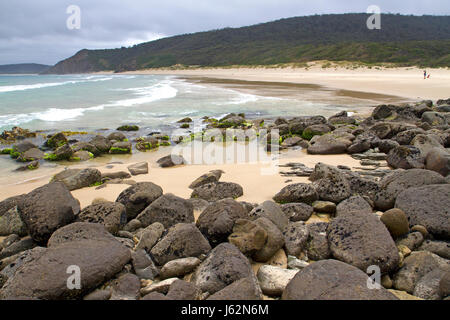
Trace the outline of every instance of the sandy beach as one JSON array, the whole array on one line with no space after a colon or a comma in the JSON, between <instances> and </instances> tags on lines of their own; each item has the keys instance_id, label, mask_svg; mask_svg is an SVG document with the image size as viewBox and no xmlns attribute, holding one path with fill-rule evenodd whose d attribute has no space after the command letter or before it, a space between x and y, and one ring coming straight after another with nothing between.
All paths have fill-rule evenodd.
<instances>
[{"instance_id":1,"label":"sandy beach","mask_svg":"<svg viewBox=\"0 0 450 320\"><path fill-rule=\"evenodd\" d=\"M331 165L345 165L351 167L359 166L359 162L348 155L307 155L305 150L287 151L282 151L279 158L270 163L263 162L215 165L186 165L169 168L161 168L156 164L157 158L170 154L169 148L162 148L156 152L138 153L129 156L101 157L84 164L72 164L69 168L78 168L95 167L103 173L107 173L123 171L128 172L127 167L133 163L147 161L149 165L149 173L132 177L131 179L137 182L149 181L161 186L165 193L171 193L183 198L190 198L192 190L187 187L198 177L210 171L219 169L224 171L221 181L238 183L243 187L244 195L238 200L253 203L261 203L272 198L276 193L289 183L308 182L306 177L283 177L277 172L268 175L263 173L264 168L268 169L272 165L282 165L292 162L300 162L313 169L318 161ZM48 183L53 175L65 169L63 165L53 168L42 168L35 172L28 173L26 181L17 183L17 178L12 177L4 179L0 193L0 201L12 196L30 192L34 189ZM73 196L79 200L82 208L88 206L95 198L103 198L110 201L115 201L118 195L130 185L124 184L107 184L102 188L91 187L72 191ZM288 171L281 167L278 171Z\"/></svg>"},{"instance_id":2,"label":"sandy beach","mask_svg":"<svg viewBox=\"0 0 450 320\"><path fill-rule=\"evenodd\" d=\"M450 69L426 69L431 78L424 80L423 75L423 69L415 67L401 68L385 68L381 67L352 69L343 67L323 68L321 63L313 63L307 68L297 68L293 67L279 68L245 68L208 68L179 70L167 69L155 69L126 72L128 74L167 74L185 77L203 77L221 79L229 79L247 81L290 83L299 84L313 84L336 90L336 95L345 95L352 91L391 96L413 101L424 99L441 99L450 92ZM360 98L367 98L374 97L369 94Z\"/></svg>"},{"instance_id":3,"label":"sandy beach","mask_svg":"<svg viewBox=\"0 0 450 320\"><path fill-rule=\"evenodd\" d=\"M175 75L187 80L209 85L223 86L245 91L255 90L262 94L276 96L282 94L292 95L297 91L316 92L331 91L335 96L343 96L368 102L392 103L443 98L450 92L450 70L440 69L427 70L431 75L430 79L424 80L420 68L384 68L380 70L363 68L349 70L344 68L326 69L315 63L308 70L297 68L245 68L173 70L156 69L127 72L127 74L160 74ZM221 181L235 182L243 185L244 195L240 200L255 203L259 203L272 198L274 194L287 184L286 179L295 182L306 182L306 178L286 178L278 174L266 176L261 175L261 168L268 164L254 163L226 164L222 165L189 165L166 169L157 167L156 160L163 156L170 154L170 148L161 148L156 151L123 156L103 156L84 164L69 163L43 168L35 172L19 173L20 177L12 176L3 179L2 185L7 187L0 189L0 200L16 195L26 193L47 183L53 175L63 170L66 165L75 168L96 167L103 173L109 172L126 171L129 164L148 161L150 169L149 174L132 177L135 182L150 181L161 186L164 191L188 199L192 191L187 187L194 179L211 170L220 169L225 172ZM307 155L305 151L291 151L280 154L279 164L283 165L290 162L300 162L311 168L319 161L332 165L346 165L352 168L360 163L347 155L335 155L317 156ZM93 199L100 197L112 201L129 185L122 184L110 184L101 189L89 188L73 191L74 196L80 200L82 207L89 205ZM366 116L373 109L369 108L359 114ZM109 163L114 163L111 168L106 168ZM287 89L289 93L282 93L282 89ZM349 105L349 111L353 108ZM319 95L318 99L324 98Z\"/></svg>"}]
</instances>

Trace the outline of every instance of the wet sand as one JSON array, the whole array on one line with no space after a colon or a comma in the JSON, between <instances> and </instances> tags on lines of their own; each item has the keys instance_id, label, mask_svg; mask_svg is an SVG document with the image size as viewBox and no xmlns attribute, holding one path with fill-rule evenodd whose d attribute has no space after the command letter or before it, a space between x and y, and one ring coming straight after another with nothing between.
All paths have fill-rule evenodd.
<instances>
[{"instance_id":1,"label":"wet sand","mask_svg":"<svg viewBox=\"0 0 450 320\"><path fill-rule=\"evenodd\" d=\"M363 68L343 67L322 68L323 64L319 62L309 64L309 68L289 67L272 68L257 67L213 68L183 69L179 70L169 69L154 69L125 72L129 74L159 74L176 75L182 77L196 77L245 81L252 81L272 83L304 84L321 86L338 92L342 89L345 95L349 91L353 91L398 97L403 100L414 101L425 99L435 100L445 98L450 90L450 69L427 69L430 79L423 80L423 69L415 67L395 68L376 67L372 68L362 67Z\"/></svg>"},{"instance_id":2,"label":"wet sand","mask_svg":"<svg viewBox=\"0 0 450 320\"><path fill-rule=\"evenodd\" d=\"M253 203L260 203L270 199L285 186L290 183L307 182L307 177L283 177L277 171L267 175L267 169L291 162L299 162L313 168L317 162L323 162L332 165L346 165L350 167L359 166L359 161L355 160L348 155L307 155L304 150L281 152L280 157L270 162L236 163L213 165L186 165L169 168L161 168L157 166L156 160L163 156L170 154L169 148L161 148L157 152L137 153L131 156L100 157L91 161L70 166L72 168L78 168L95 167L103 173L123 171L129 172L126 167L130 164L145 161L149 162L149 174L136 176L130 178L138 182L149 181L161 186L165 193L171 193L183 198L189 198L192 190L188 188L191 182L203 174L219 168L225 172L222 176L221 181L238 183L243 187L244 195L237 200L246 201ZM53 175L63 170L65 166L61 165L54 168L49 168L43 171L28 172L28 181L18 183L14 176L2 178L2 187L0 191L0 201L12 196L27 193L38 187L48 183ZM103 198L114 202L119 193L130 186L125 184L106 184L106 187L97 190L93 187L76 190L71 193L80 201L82 208L90 204L96 198ZM110 164L111 168L107 168L109 162L123 162L119 164ZM285 168L279 169L286 172Z\"/></svg>"}]
</instances>

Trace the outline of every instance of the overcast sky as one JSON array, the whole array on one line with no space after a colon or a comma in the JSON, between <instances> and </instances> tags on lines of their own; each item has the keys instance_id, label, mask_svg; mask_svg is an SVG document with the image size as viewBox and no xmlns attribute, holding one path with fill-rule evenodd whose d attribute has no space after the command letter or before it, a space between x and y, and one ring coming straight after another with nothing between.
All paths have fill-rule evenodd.
<instances>
[{"instance_id":1,"label":"overcast sky","mask_svg":"<svg viewBox=\"0 0 450 320\"><path fill-rule=\"evenodd\" d=\"M228 27L237 27L289 17L315 14L334 13L365 12L369 5L378 5L384 13L450 15L450 0L290 0L126 0L0 0L0 64L21 63L31 62L53 64L74 54L81 49L113 48L131 45L167 36ZM81 10L81 30L69 30L65 24L69 16L66 11L70 5L78 5Z\"/></svg>"}]
</instances>

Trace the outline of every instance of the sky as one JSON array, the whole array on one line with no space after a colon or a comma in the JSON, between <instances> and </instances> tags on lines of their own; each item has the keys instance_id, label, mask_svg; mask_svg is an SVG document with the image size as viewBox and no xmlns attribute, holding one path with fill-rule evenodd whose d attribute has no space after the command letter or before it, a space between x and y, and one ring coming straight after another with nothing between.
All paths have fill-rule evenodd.
<instances>
[{"instance_id":1,"label":"sky","mask_svg":"<svg viewBox=\"0 0 450 320\"><path fill-rule=\"evenodd\" d=\"M82 49L96 49L125 47L163 37L227 27L239 27L291 17L320 14L365 12L370 5L378 5L383 13L395 13L421 15L425 14L436 15L450 15L450 0L444 0L270 0L166 0L162 1L143 0L0 0L0 64L27 63L39 63L52 65L71 56ZM69 29L66 24L71 15L67 13L67 8L73 5L80 7L80 29Z\"/></svg>"}]
</instances>

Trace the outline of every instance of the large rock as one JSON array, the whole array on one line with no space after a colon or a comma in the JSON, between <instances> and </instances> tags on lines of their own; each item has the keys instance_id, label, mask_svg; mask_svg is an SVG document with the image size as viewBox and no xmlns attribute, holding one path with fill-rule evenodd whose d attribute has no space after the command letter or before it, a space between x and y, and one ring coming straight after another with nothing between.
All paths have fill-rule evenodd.
<instances>
[{"instance_id":1,"label":"large rock","mask_svg":"<svg viewBox=\"0 0 450 320\"><path fill-rule=\"evenodd\" d=\"M340 216L344 214L352 212L356 213L367 214L371 214L372 212L372 208L370 205L363 197L359 196L353 196L339 203L336 208L336 216Z\"/></svg>"},{"instance_id":2,"label":"large rock","mask_svg":"<svg viewBox=\"0 0 450 320\"><path fill-rule=\"evenodd\" d=\"M157 222L149 226L137 234L138 239L139 241L137 245L136 244L136 249L144 249L148 252L149 252L162 236L165 230L164 226L161 223Z\"/></svg>"},{"instance_id":3,"label":"large rock","mask_svg":"<svg viewBox=\"0 0 450 320\"><path fill-rule=\"evenodd\" d=\"M32 161L39 160L43 159L45 155L42 151L36 148L31 148L33 149L30 149L20 155L17 160L23 162L28 162Z\"/></svg>"},{"instance_id":4,"label":"large rock","mask_svg":"<svg viewBox=\"0 0 450 320\"><path fill-rule=\"evenodd\" d=\"M106 241L115 240L114 236L107 231L103 225L95 223L81 222L76 222L65 226L61 228L54 232L48 241L47 245L50 249L50 247L56 247L64 243L85 240Z\"/></svg>"},{"instance_id":5,"label":"large rock","mask_svg":"<svg viewBox=\"0 0 450 320\"><path fill-rule=\"evenodd\" d=\"M94 147L93 151L96 151L95 155L98 155L104 153L108 153L112 145L111 141L105 137L98 135L94 137L88 142L88 143Z\"/></svg>"},{"instance_id":6,"label":"large rock","mask_svg":"<svg viewBox=\"0 0 450 320\"><path fill-rule=\"evenodd\" d=\"M426 157L431 150L435 148L441 149L444 150L444 148L437 138L433 137L433 135L420 134L415 136L413 140L411 141L411 145L419 149L422 154L423 157Z\"/></svg>"},{"instance_id":7,"label":"large rock","mask_svg":"<svg viewBox=\"0 0 450 320\"><path fill-rule=\"evenodd\" d=\"M71 147L67 144L64 144L64 145L56 149L49 159L57 161L66 160L70 160L74 153L74 152Z\"/></svg>"},{"instance_id":8,"label":"large rock","mask_svg":"<svg viewBox=\"0 0 450 320\"><path fill-rule=\"evenodd\" d=\"M387 210L394 207L395 200L399 194L409 188L435 184L445 184L445 179L437 173L429 170L419 169L409 169L411 170L400 171L387 175L380 181L381 192L377 194L374 200L376 207L381 210Z\"/></svg>"},{"instance_id":9,"label":"large rock","mask_svg":"<svg viewBox=\"0 0 450 320\"><path fill-rule=\"evenodd\" d=\"M21 219L25 224L29 233L34 240L41 244L45 244L55 230L73 221L80 210L80 206L79 201L74 198L64 184L60 182L54 182L36 189L24 196L18 205L18 210Z\"/></svg>"},{"instance_id":10,"label":"large rock","mask_svg":"<svg viewBox=\"0 0 450 320\"><path fill-rule=\"evenodd\" d=\"M24 153L29 150L35 148L37 148L37 146L30 141L26 141L28 140L14 144L13 147L13 151L20 154Z\"/></svg>"},{"instance_id":11,"label":"large rock","mask_svg":"<svg viewBox=\"0 0 450 320\"><path fill-rule=\"evenodd\" d=\"M162 195L163 191L161 187L153 183L149 182L140 182L133 185L122 192L115 201L121 203L126 206L127 217L129 221L134 218L138 215L148 206Z\"/></svg>"},{"instance_id":12,"label":"large rock","mask_svg":"<svg viewBox=\"0 0 450 320\"><path fill-rule=\"evenodd\" d=\"M352 195L351 187L348 181L343 174L330 173L325 177L319 180L314 182L315 188L319 197L319 199L336 203L338 203L348 198Z\"/></svg>"},{"instance_id":13,"label":"large rock","mask_svg":"<svg viewBox=\"0 0 450 320\"><path fill-rule=\"evenodd\" d=\"M249 218L256 219L260 217L263 217L268 219L278 227L280 231L284 231L284 230L288 224L289 220L283 212L278 204L272 201L266 201L255 208L249 213Z\"/></svg>"},{"instance_id":14,"label":"large rock","mask_svg":"<svg viewBox=\"0 0 450 320\"><path fill-rule=\"evenodd\" d=\"M131 174L131 175L135 176L138 175L147 174L149 170L148 167L148 162L144 161L145 162L142 162L130 165L127 168Z\"/></svg>"},{"instance_id":15,"label":"large rock","mask_svg":"<svg viewBox=\"0 0 450 320\"><path fill-rule=\"evenodd\" d=\"M39 257L23 264L5 284L1 292L1 298L5 299L22 298L29 298L50 300L73 299L82 296L112 277L120 271L130 259L130 251L118 241L112 240L84 240L64 242L56 246L43 250ZM69 266L76 266L80 268L81 274L81 284L80 289L69 289L67 283L72 271Z\"/></svg>"},{"instance_id":16,"label":"large rock","mask_svg":"<svg viewBox=\"0 0 450 320\"><path fill-rule=\"evenodd\" d=\"M308 227L301 221L296 222L290 222L287 227L283 234L284 234L285 246L286 253L291 256L300 257L301 254L305 249L309 234Z\"/></svg>"},{"instance_id":17,"label":"large rock","mask_svg":"<svg viewBox=\"0 0 450 320\"><path fill-rule=\"evenodd\" d=\"M440 284L441 280L444 276L445 272L439 269L433 271L428 273L423 277L419 280L414 289L413 295L423 299L430 300L440 300L443 298L440 289Z\"/></svg>"},{"instance_id":18,"label":"large rock","mask_svg":"<svg viewBox=\"0 0 450 320\"><path fill-rule=\"evenodd\" d=\"M313 207L304 203L286 203L288 204L283 204L281 205L281 209L285 215L289 218L289 220L293 222L300 221L306 221L310 218L313 213Z\"/></svg>"},{"instance_id":19,"label":"large rock","mask_svg":"<svg viewBox=\"0 0 450 320\"><path fill-rule=\"evenodd\" d=\"M400 237L409 233L409 223L407 218L405 214L402 210L394 208L385 212L381 217L381 220L385 225L394 239Z\"/></svg>"},{"instance_id":20,"label":"large rock","mask_svg":"<svg viewBox=\"0 0 450 320\"><path fill-rule=\"evenodd\" d=\"M210 183L204 184L194 189L191 195L191 198L198 198L203 199L207 201L216 201L224 199L231 198L235 199L241 197L243 194L243 188L239 184L228 182L220 182L216 183Z\"/></svg>"},{"instance_id":21,"label":"large rock","mask_svg":"<svg viewBox=\"0 0 450 320\"><path fill-rule=\"evenodd\" d=\"M377 290L369 289L367 285L369 277L364 272L352 266L342 262L334 260L324 260L312 264L300 271L288 284L282 295L282 299L287 300L397 300L397 298L385 289L381 288Z\"/></svg>"},{"instance_id":22,"label":"large rock","mask_svg":"<svg viewBox=\"0 0 450 320\"><path fill-rule=\"evenodd\" d=\"M68 143L68 140L64 134L65 133L59 132L50 137L45 143L44 145L49 148L55 149L64 145Z\"/></svg>"},{"instance_id":23,"label":"large rock","mask_svg":"<svg viewBox=\"0 0 450 320\"><path fill-rule=\"evenodd\" d=\"M379 105L374 109L372 113L372 117L376 120L382 120L395 115L395 106L391 105Z\"/></svg>"},{"instance_id":24,"label":"large rock","mask_svg":"<svg viewBox=\"0 0 450 320\"><path fill-rule=\"evenodd\" d=\"M94 204L87 207L82 210L77 217L78 221L86 222L97 223L103 224L108 231L113 234L117 234L127 222L127 218L125 206L123 204L115 202L102 202L100 203Z\"/></svg>"},{"instance_id":25,"label":"large rock","mask_svg":"<svg viewBox=\"0 0 450 320\"><path fill-rule=\"evenodd\" d=\"M289 203L305 203L311 205L314 201L318 200L318 195L316 190L311 184L301 183L292 184L285 187L278 193L272 199L277 202L282 204Z\"/></svg>"},{"instance_id":26,"label":"large rock","mask_svg":"<svg viewBox=\"0 0 450 320\"><path fill-rule=\"evenodd\" d=\"M239 219L244 219L248 218L247 212L241 204L231 199L224 199L211 204L201 213L197 220L196 225L206 238L208 239L212 246L215 246L222 242L226 242L229 235L232 233L235 222Z\"/></svg>"},{"instance_id":27,"label":"large rock","mask_svg":"<svg viewBox=\"0 0 450 320\"><path fill-rule=\"evenodd\" d=\"M429 124L433 126L446 125L448 124L446 117L442 114L437 112L431 111L423 113L421 120L424 122Z\"/></svg>"},{"instance_id":28,"label":"large rock","mask_svg":"<svg viewBox=\"0 0 450 320\"><path fill-rule=\"evenodd\" d=\"M188 201L172 194L165 194L154 201L143 211L136 218L141 222L143 226L147 226L157 222L162 223L166 229L178 223L194 223L193 205Z\"/></svg>"},{"instance_id":29,"label":"large rock","mask_svg":"<svg viewBox=\"0 0 450 320\"><path fill-rule=\"evenodd\" d=\"M127 154L132 153L132 143L128 141L123 141L125 142L116 142L112 145L110 150L109 153L112 154Z\"/></svg>"},{"instance_id":30,"label":"large rock","mask_svg":"<svg viewBox=\"0 0 450 320\"><path fill-rule=\"evenodd\" d=\"M429 233L438 238L446 240L450 240L450 209L448 205L448 199L450 199L450 184L443 184L441 185L431 185L408 189L399 194L395 203L395 207L404 211L408 218L410 226L419 225L425 226Z\"/></svg>"},{"instance_id":31,"label":"large rock","mask_svg":"<svg viewBox=\"0 0 450 320\"><path fill-rule=\"evenodd\" d=\"M445 259L426 251L417 251L412 253L407 257L406 257L400 270L394 275L393 282L394 288L413 294L414 290L421 279L429 273L436 270L450 271L450 263Z\"/></svg>"},{"instance_id":32,"label":"large rock","mask_svg":"<svg viewBox=\"0 0 450 320\"><path fill-rule=\"evenodd\" d=\"M222 243L212 250L208 256L200 265L192 276L191 281L204 292L207 292L213 294L228 286L234 282L244 278L250 278L256 280L250 264L248 260L234 245L227 243Z\"/></svg>"},{"instance_id":33,"label":"large rock","mask_svg":"<svg viewBox=\"0 0 450 320\"><path fill-rule=\"evenodd\" d=\"M324 222L320 222L318 223L314 223L307 225L308 237L306 247L307 254L308 258L312 260L317 261L329 258L331 254L326 231L329 224Z\"/></svg>"},{"instance_id":34,"label":"large rock","mask_svg":"<svg viewBox=\"0 0 450 320\"><path fill-rule=\"evenodd\" d=\"M394 138L393 136L393 140L397 142L401 145L409 145L416 135L427 133L423 129L419 128L414 128L412 129L406 130L398 133Z\"/></svg>"},{"instance_id":35,"label":"large rock","mask_svg":"<svg viewBox=\"0 0 450 320\"><path fill-rule=\"evenodd\" d=\"M248 256L253 255L257 251L263 248L266 242L267 238L267 234L266 230L254 222L249 220L243 219L238 219L235 223L233 229L233 233L228 237L228 241L232 244L236 246L241 252Z\"/></svg>"},{"instance_id":36,"label":"large rock","mask_svg":"<svg viewBox=\"0 0 450 320\"><path fill-rule=\"evenodd\" d=\"M371 265L377 265L383 273L393 271L398 266L400 259L397 248L385 225L373 214L364 215L352 213L348 213L337 217L331 222L327 232L330 249L334 257L342 261L352 265L364 271Z\"/></svg>"},{"instance_id":37,"label":"large rock","mask_svg":"<svg viewBox=\"0 0 450 320\"><path fill-rule=\"evenodd\" d=\"M386 159L389 165L394 168L410 169L415 168L424 168L424 161L425 161L424 157L418 148L411 146L398 146L398 147L391 149Z\"/></svg>"},{"instance_id":38,"label":"large rock","mask_svg":"<svg viewBox=\"0 0 450 320\"><path fill-rule=\"evenodd\" d=\"M203 254L207 254L211 250L211 246L194 224L190 224L180 223L170 228L167 233L151 250L151 254L155 261L159 265L163 265L170 261L177 259L191 257L198 257Z\"/></svg>"},{"instance_id":39,"label":"large rock","mask_svg":"<svg viewBox=\"0 0 450 320\"><path fill-rule=\"evenodd\" d=\"M126 135L123 133L119 131L114 132L110 133L107 137L108 140L122 141L127 139Z\"/></svg>"},{"instance_id":40,"label":"large rock","mask_svg":"<svg viewBox=\"0 0 450 320\"><path fill-rule=\"evenodd\" d=\"M170 155L159 159L157 162L159 165L159 166L164 168L171 167L179 165L182 165L186 163L186 161L183 157L175 155Z\"/></svg>"},{"instance_id":41,"label":"large rock","mask_svg":"<svg viewBox=\"0 0 450 320\"><path fill-rule=\"evenodd\" d=\"M262 248L253 254L253 259L258 262L265 262L274 256L276 252L278 252L284 245L284 237L282 233L274 223L270 220L266 218L262 217L255 220L254 222L259 226L265 230L267 234L267 238L266 242Z\"/></svg>"},{"instance_id":42,"label":"large rock","mask_svg":"<svg viewBox=\"0 0 450 320\"><path fill-rule=\"evenodd\" d=\"M429 151L426 157L425 162L425 168L436 172L440 174L445 177L450 174L450 153L447 151L440 148L434 148Z\"/></svg>"},{"instance_id":43,"label":"large rock","mask_svg":"<svg viewBox=\"0 0 450 320\"><path fill-rule=\"evenodd\" d=\"M219 181L221 177L221 176L224 172L221 170L213 170L201 176L191 183L189 186L190 189L194 189L208 183L215 183Z\"/></svg>"},{"instance_id":44,"label":"large rock","mask_svg":"<svg viewBox=\"0 0 450 320\"><path fill-rule=\"evenodd\" d=\"M75 170L73 171L64 170L63 172L58 175L54 175L53 181L59 181L63 183L71 191L83 188L88 187L96 183L101 181L101 174L99 170L92 168L87 168L80 171ZM72 172L73 174L68 175Z\"/></svg>"},{"instance_id":45,"label":"large rock","mask_svg":"<svg viewBox=\"0 0 450 320\"><path fill-rule=\"evenodd\" d=\"M311 146L306 150L310 154L323 154L321 155L330 154L342 154L347 152L347 148L351 145L351 141L337 138L330 134L326 134L322 136L315 136L318 138L311 140Z\"/></svg>"}]
</instances>

